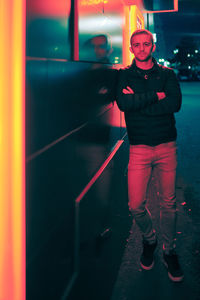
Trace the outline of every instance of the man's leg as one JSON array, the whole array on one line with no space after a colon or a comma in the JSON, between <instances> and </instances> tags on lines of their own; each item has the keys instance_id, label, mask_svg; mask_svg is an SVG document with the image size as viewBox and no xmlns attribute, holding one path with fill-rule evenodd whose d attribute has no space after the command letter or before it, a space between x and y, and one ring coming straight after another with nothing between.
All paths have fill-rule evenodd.
<instances>
[{"instance_id":1,"label":"man's leg","mask_svg":"<svg viewBox=\"0 0 200 300\"><path fill-rule=\"evenodd\" d=\"M160 202L160 220L161 230L163 238L163 248L165 252L169 252L170 250L174 249L175 245L176 225L176 195L175 191L176 173L177 162L176 147L176 143L167 143L158 146L156 166L156 171L157 178L159 182Z\"/></svg>"},{"instance_id":2,"label":"man's leg","mask_svg":"<svg viewBox=\"0 0 200 300\"><path fill-rule=\"evenodd\" d=\"M152 170L151 163L151 151L148 146L130 146L129 162L128 169L128 187L129 203L129 207L140 230L143 236L143 239L151 243L155 242L155 232L152 226L152 221L150 212L146 209L146 197L148 186L150 179Z\"/></svg>"},{"instance_id":3,"label":"man's leg","mask_svg":"<svg viewBox=\"0 0 200 300\"><path fill-rule=\"evenodd\" d=\"M165 145L160 145L159 150L157 153L159 158L157 161L157 166L158 172L157 176L160 184L160 193L161 207L160 216L161 228L163 239L163 246L164 254L163 252L164 263L168 270L168 275L171 280L177 282L181 281L183 278L183 273L181 269L179 264L178 257L174 249L175 247L176 225L176 196L175 192L176 170L177 162L176 147L175 143L168 143Z\"/></svg>"},{"instance_id":4,"label":"man's leg","mask_svg":"<svg viewBox=\"0 0 200 300\"><path fill-rule=\"evenodd\" d=\"M128 183L129 203L129 207L141 232L143 236L143 252L140 259L140 263L142 268L146 270L151 270L154 264L154 253L157 243L155 232L152 225L152 219L150 213L146 207L146 197L148 186L150 180L152 168L151 167L152 152L151 147L145 146L131 146L130 151L128 171Z\"/></svg>"}]
</instances>

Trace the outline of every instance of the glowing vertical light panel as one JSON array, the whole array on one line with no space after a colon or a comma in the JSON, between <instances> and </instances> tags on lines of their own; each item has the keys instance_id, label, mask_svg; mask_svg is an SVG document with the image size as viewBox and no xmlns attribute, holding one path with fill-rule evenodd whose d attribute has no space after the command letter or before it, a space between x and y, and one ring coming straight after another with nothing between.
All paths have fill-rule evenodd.
<instances>
[{"instance_id":1,"label":"glowing vertical light panel","mask_svg":"<svg viewBox=\"0 0 200 300\"><path fill-rule=\"evenodd\" d=\"M13 300L25 300L25 6L26 0L0 0L0 39L1 43L0 52L0 299Z\"/></svg>"},{"instance_id":2,"label":"glowing vertical light panel","mask_svg":"<svg viewBox=\"0 0 200 300\"><path fill-rule=\"evenodd\" d=\"M125 5L124 8L124 16L123 33L123 52L122 50L123 56L123 66L127 66L130 62L130 53L129 49L130 45L130 32L131 30L129 25L130 21L129 23L130 6Z\"/></svg>"},{"instance_id":3,"label":"glowing vertical light panel","mask_svg":"<svg viewBox=\"0 0 200 300\"><path fill-rule=\"evenodd\" d=\"M144 27L144 18L141 12L136 5L130 5L132 6L125 5L124 8L124 19L123 38L123 65L125 66L130 65L134 56L133 55L130 51L129 49L130 45L130 38L132 33L137 29L143 29Z\"/></svg>"}]
</instances>

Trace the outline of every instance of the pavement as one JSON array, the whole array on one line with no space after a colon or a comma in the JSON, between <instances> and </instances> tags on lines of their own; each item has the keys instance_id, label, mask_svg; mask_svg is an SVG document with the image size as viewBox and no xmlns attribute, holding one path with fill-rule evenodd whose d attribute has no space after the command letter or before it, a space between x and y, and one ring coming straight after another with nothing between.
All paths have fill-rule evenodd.
<instances>
[{"instance_id":1,"label":"pavement","mask_svg":"<svg viewBox=\"0 0 200 300\"><path fill-rule=\"evenodd\" d=\"M199 174L200 164L200 142L199 138L200 126L199 118L200 112L200 82L195 82L189 83L184 81L181 85L183 96L183 103L181 111L176 115L178 135L177 143L178 145L178 163L176 189L177 201L177 238L176 242L180 263L184 273L184 280L179 283L172 282L168 277L167 271L162 261L162 241L159 223L158 189L156 183L156 174L153 176L148 196L148 206L152 216L154 225L158 235L158 245L155 255L155 265L153 269L149 271L142 270L140 266L139 261L142 250L142 242L140 233L135 223L133 222L126 245L118 275L112 294L111 300L142 300L146 299L163 300L168 299L175 300L200 300L200 178Z\"/></svg>"}]
</instances>

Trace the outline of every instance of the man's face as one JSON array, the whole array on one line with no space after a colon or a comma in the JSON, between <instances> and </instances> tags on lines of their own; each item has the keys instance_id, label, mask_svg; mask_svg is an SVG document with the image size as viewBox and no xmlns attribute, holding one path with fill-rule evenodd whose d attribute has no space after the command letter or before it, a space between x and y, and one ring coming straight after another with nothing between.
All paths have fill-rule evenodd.
<instances>
[{"instance_id":1,"label":"man's face","mask_svg":"<svg viewBox=\"0 0 200 300\"><path fill-rule=\"evenodd\" d=\"M106 41L104 37L94 37L92 42L92 46L93 45L96 56L97 59L101 59L107 57L108 52L107 48L107 44Z\"/></svg>"},{"instance_id":2,"label":"man's face","mask_svg":"<svg viewBox=\"0 0 200 300\"><path fill-rule=\"evenodd\" d=\"M152 44L152 41L150 36L146 34L141 34L137 35L132 38L130 50L134 55L136 60L143 62L147 61L151 58L152 54L155 50L155 45Z\"/></svg>"}]
</instances>

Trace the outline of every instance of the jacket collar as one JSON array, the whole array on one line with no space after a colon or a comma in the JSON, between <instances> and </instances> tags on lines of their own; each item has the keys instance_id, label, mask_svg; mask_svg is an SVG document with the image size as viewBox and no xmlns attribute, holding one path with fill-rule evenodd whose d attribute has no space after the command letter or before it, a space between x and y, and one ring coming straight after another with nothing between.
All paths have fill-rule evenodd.
<instances>
[{"instance_id":1,"label":"jacket collar","mask_svg":"<svg viewBox=\"0 0 200 300\"><path fill-rule=\"evenodd\" d=\"M139 73L141 72L142 73L145 71L141 69L136 66L135 58L134 60L133 58L132 65L131 64L130 69L138 72ZM151 72L158 71L159 69L159 65L155 59L156 58L152 58L152 60L154 64L152 68L151 67Z\"/></svg>"}]
</instances>

